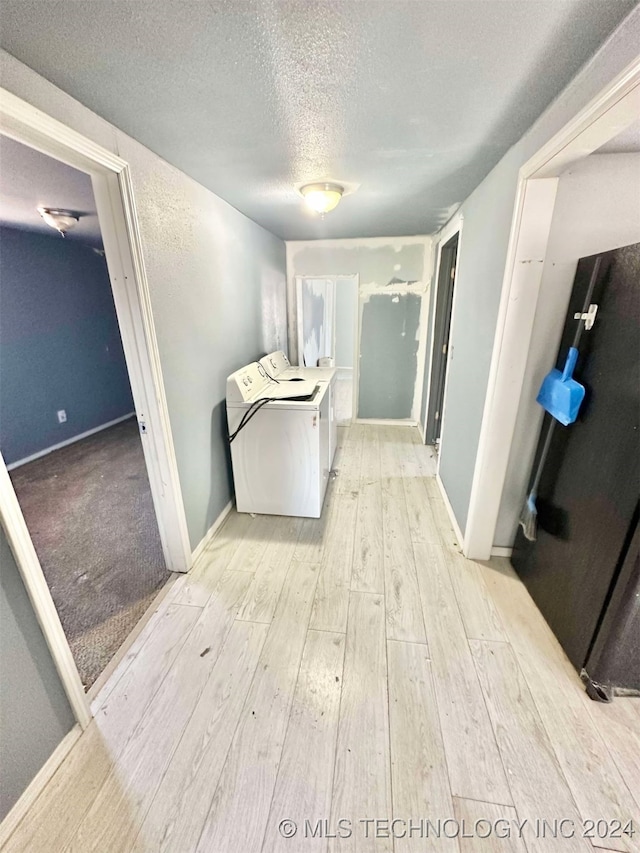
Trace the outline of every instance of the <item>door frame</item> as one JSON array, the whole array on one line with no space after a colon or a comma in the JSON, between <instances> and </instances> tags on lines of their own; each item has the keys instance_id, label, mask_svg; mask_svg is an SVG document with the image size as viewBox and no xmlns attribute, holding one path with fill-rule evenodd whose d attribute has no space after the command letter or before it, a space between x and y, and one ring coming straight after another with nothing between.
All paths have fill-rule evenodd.
<instances>
[{"instance_id":1,"label":"door frame","mask_svg":"<svg viewBox=\"0 0 640 853\"><path fill-rule=\"evenodd\" d=\"M302 334L303 326L303 315L302 284L304 280L323 281L327 281L332 283L329 311L331 315L331 351L335 354L335 298L336 276L322 275L324 276L309 276L299 275L295 277L296 291L297 331L297 339L296 344L298 363L301 367L304 366L304 343Z\"/></svg>"},{"instance_id":2,"label":"door frame","mask_svg":"<svg viewBox=\"0 0 640 853\"><path fill-rule=\"evenodd\" d=\"M640 56L629 65L520 168L485 403L463 544L463 555L473 559L487 560L492 554L507 555L511 549L493 548L493 542L528 356L559 177L569 165L583 159L637 120L640 115Z\"/></svg>"},{"instance_id":3,"label":"door frame","mask_svg":"<svg viewBox=\"0 0 640 853\"><path fill-rule=\"evenodd\" d=\"M314 276L296 275L295 280L296 310L296 350L298 358L298 364L302 365L302 341L300 331L302 327L301 281L305 279L326 280L333 282L333 307L332 352L335 352L336 328L336 306L337 302L336 295L340 280L355 281L355 304L354 349L352 375L352 423L356 422L358 393L359 369L360 323L359 273L352 274L318 275ZM339 370L341 366L336 363L335 367Z\"/></svg>"},{"instance_id":4,"label":"door frame","mask_svg":"<svg viewBox=\"0 0 640 853\"><path fill-rule=\"evenodd\" d=\"M165 559L169 571L187 572L193 562L161 368L129 164L116 155L0 87L0 133L84 172L91 177L117 316L141 437L147 471ZM84 729L91 720L90 706L4 461L0 455L0 517L23 580L75 716Z\"/></svg>"},{"instance_id":5,"label":"door frame","mask_svg":"<svg viewBox=\"0 0 640 853\"><path fill-rule=\"evenodd\" d=\"M437 304L439 293L438 285L442 258L442 251L448 243L457 235L458 239L456 253L456 261L453 282L451 286L453 295L449 323L449 333L453 324L456 292L456 281L459 263L463 224L463 214L458 214L441 230L438 241L436 261L434 269L431 325L430 334L429 371L427 379L425 417L423 443L427 444L430 431L429 411L431 406L431 397L435 390L432 386L432 377L434 361L436 353L436 326ZM450 347L446 355L446 361L440 417L440 441L441 445L444 431L444 402L446 394L448 374ZM437 458L439 466L440 453Z\"/></svg>"},{"instance_id":6,"label":"door frame","mask_svg":"<svg viewBox=\"0 0 640 853\"><path fill-rule=\"evenodd\" d=\"M355 312L354 345L352 383L352 414L351 423L357 422L357 410L359 395L359 374L360 352L361 322L360 310L361 306L360 299L360 273L342 276L342 277L355 280Z\"/></svg>"}]
</instances>

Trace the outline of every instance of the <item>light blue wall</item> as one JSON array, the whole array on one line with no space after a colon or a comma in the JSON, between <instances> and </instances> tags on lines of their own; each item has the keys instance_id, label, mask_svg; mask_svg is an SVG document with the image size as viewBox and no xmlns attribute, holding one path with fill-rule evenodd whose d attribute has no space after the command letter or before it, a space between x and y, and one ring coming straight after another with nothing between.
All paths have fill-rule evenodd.
<instances>
[{"instance_id":1,"label":"light blue wall","mask_svg":"<svg viewBox=\"0 0 640 853\"><path fill-rule=\"evenodd\" d=\"M0 528L0 753L2 783L0 787L0 821L4 817L65 735L72 729L75 720L29 600L2 528Z\"/></svg>"},{"instance_id":2,"label":"light blue wall","mask_svg":"<svg viewBox=\"0 0 640 853\"><path fill-rule=\"evenodd\" d=\"M105 259L86 245L59 237L1 227L0 232L0 447L7 465L132 412L134 408ZM59 424L56 414L61 408L67 412L67 423Z\"/></svg>"},{"instance_id":3,"label":"light blue wall","mask_svg":"<svg viewBox=\"0 0 640 853\"><path fill-rule=\"evenodd\" d=\"M439 473L461 529L465 528L485 399L515 194L518 170L522 162L513 148L463 206L464 221L457 264L445 400L444 399Z\"/></svg>"},{"instance_id":4,"label":"light blue wall","mask_svg":"<svg viewBox=\"0 0 640 853\"><path fill-rule=\"evenodd\" d=\"M414 400L421 305L421 295L409 293L394 296L383 294L373 294L361 307L360 367L358 389L358 417L365 419L410 419Z\"/></svg>"},{"instance_id":5,"label":"light blue wall","mask_svg":"<svg viewBox=\"0 0 640 853\"><path fill-rule=\"evenodd\" d=\"M505 156L464 203L461 209L464 219L459 252L450 347L450 361L444 409L444 422L439 473L461 529L465 530L486 393L519 169L547 141L556 133L608 83L636 58L640 41L640 9L631 15L575 79L513 148Z\"/></svg>"},{"instance_id":6,"label":"light blue wall","mask_svg":"<svg viewBox=\"0 0 640 853\"><path fill-rule=\"evenodd\" d=\"M195 548L232 497L225 400L227 375L273 350L286 349L286 313L285 244L207 190L124 135L119 135L119 154L130 164L167 400L191 544Z\"/></svg>"}]
</instances>

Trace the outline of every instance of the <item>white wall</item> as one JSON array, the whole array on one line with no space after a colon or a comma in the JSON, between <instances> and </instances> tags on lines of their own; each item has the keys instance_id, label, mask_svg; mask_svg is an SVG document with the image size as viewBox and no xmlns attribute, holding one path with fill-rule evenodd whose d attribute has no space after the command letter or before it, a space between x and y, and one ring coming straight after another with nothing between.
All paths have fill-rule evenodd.
<instances>
[{"instance_id":1,"label":"white wall","mask_svg":"<svg viewBox=\"0 0 640 853\"><path fill-rule=\"evenodd\" d=\"M442 439L439 473L460 527L465 530L484 407L518 177L519 168L569 121L638 55L640 42L640 8L629 16L571 83L513 148L503 158L462 205L460 210L464 219L454 299L454 315L451 333L449 370L444 409L445 430Z\"/></svg>"},{"instance_id":2,"label":"white wall","mask_svg":"<svg viewBox=\"0 0 640 853\"><path fill-rule=\"evenodd\" d=\"M569 169L560 177L527 365L494 541L496 545L510 547L514 539L535 453L544 410L534 401L543 378L555 364L579 258L640 242L640 153L615 154L593 154Z\"/></svg>"}]
</instances>

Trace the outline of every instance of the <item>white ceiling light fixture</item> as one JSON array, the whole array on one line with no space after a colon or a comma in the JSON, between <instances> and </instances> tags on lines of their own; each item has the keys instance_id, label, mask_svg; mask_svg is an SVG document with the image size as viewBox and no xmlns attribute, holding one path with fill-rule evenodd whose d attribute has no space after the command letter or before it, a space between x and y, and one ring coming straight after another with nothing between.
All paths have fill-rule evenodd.
<instances>
[{"instance_id":1,"label":"white ceiling light fixture","mask_svg":"<svg viewBox=\"0 0 640 853\"><path fill-rule=\"evenodd\" d=\"M64 237L66 233L76 225L80 218L78 214L72 211L62 209L42 207L38 207L37 209L43 219L48 225L56 230Z\"/></svg>"},{"instance_id":2,"label":"white ceiling light fixture","mask_svg":"<svg viewBox=\"0 0 640 853\"><path fill-rule=\"evenodd\" d=\"M318 182L305 185L300 188L300 192L308 206L317 213L324 214L334 209L340 201L344 192L344 187L335 183L325 182Z\"/></svg>"}]
</instances>

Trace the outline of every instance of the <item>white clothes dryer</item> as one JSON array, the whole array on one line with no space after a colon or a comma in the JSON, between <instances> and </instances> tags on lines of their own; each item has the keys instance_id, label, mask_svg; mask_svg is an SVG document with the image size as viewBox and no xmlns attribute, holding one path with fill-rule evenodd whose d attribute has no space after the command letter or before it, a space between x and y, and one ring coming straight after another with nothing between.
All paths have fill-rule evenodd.
<instances>
[{"instance_id":1,"label":"white clothes dryer","mask_svg":"<svg viewBox=\"0 0 640 853\"><path fill-rule=\"evenodd\" d=\"M269 378L263 366L255 362L230 375L227 380L227 413L237 508L239 512L320 518L330 472L330 428L329 383L303 379L286 383Z\"/></svg>"},{"instance_id":2,"label":"white clothes dryer","mask_svg":"<svg viewBox=\"0 0 640 853\"><path fill-rule=\"evenodd\" d=\"M332 468L337 444L337 420L335 414L336 383L337 371L335 367L330 368L320 367L292 366L283 351L275 351L261 358L260 362L268 376L279 382L288 382L311 381L328 384L330 429L329 456L329 468Z\"/></svg>"}]
</instances>

